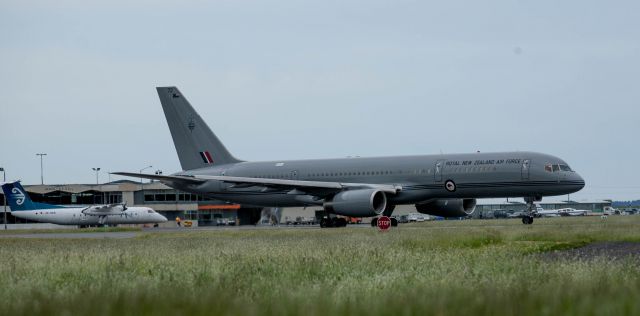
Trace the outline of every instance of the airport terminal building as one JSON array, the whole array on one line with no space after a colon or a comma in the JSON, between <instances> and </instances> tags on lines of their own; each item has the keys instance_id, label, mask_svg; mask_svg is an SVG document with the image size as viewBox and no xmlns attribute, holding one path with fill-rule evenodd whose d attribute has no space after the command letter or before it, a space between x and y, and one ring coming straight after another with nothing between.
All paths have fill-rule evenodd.
<instances>
[{"instance_id":1,"label":"airport terminal building","mask_svg":"<svg viewBox=\"0 0 640 316\"><path fill-rule=\"evenodd\" d=\"M32 199L37 202L61 205L80 205L126 203L127 206L143 206L150 207L166 217L170 222L177 217L186 220L191 220L202 226L216 225L221 222L236 222L240 224L248 224L259 219L261 209L251 208L244 208L240 205L227 203L211 199L198 195L178 191L159 182L143 183L125 180L102 184L92 184L28 185L24 186ZM16 218L8 214L7 219L8 224L26 223L27 220Z\"/></svg>"}]
</instances>

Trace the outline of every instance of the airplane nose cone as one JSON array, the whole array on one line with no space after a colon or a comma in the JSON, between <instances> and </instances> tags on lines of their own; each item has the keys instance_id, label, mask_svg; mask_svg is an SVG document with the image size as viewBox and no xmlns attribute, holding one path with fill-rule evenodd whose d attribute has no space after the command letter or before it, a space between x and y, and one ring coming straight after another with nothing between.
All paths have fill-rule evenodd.
<instances>
[{"instance_id":1,"label":"airplane nose cone","mask_svg":"<svg viewBox=\"0 0 640 316\"><path fill-rule=\"evenodd\" d=\"M576 186L577 191L581 190L585 186L585 182L583 178L577 173L574 174L574 178L573 180Z\"/></svg>"},{"instance_id":2,"label":"airplane nose cone","mask_svg":"<svg viewBox=\"0 0 640 316\"><path fill-rule=\"evenodd\" d=\"M166 222L168 221L166 217L162 215L158 214L158 215L160 218L160 220L158 221L162 222Z\"/></svg>"}]
</instances>

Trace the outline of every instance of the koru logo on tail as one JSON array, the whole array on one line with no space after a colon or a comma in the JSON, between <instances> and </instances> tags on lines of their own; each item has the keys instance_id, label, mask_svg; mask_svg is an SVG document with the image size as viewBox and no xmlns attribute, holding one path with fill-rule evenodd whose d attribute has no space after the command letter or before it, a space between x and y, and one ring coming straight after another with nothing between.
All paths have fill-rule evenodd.
<instances>
[{"instance_id":1,"label":"koru logo on tail","mask_svg":"<svg viewBox=\"0 0 640 316\"><path fill-rule=\"evenodd\" d=\"M18 205L22 205L24 203L25 199L25 195L22 191L17 188L14 187L11 191L14 196L16 200L16 204Z\"/></svg>"}]
</instances>

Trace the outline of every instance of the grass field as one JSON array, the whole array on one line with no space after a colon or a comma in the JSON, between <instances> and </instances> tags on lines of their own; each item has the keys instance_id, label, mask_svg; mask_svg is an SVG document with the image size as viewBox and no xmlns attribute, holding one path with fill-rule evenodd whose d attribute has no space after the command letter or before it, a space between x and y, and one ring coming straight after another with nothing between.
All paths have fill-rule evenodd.
<instances>
[{"instance_id":1,"label":"grass field","mask_svg":"<svg viewBox=\"0 0 640 316\"><path fill-rule=\"evenodd\" d=\"M0 315L70 314L114 315L167 314L209 315L214 314L243 315L361 315L382 314L405 315L565 315L640 315L640 265L637 258L614 260L605 256L588 259L549 259L545 252L579 247L595 241L623 241L640 242L640 216L618 216L603 220L599 218L561 218L536 220L535 225L522 225L518 220L450 221L403 225L383 234L371 228L231 230L194 231L155 233L144 232L132 239L32 239L0 238Z\"/></svg>"},{"instance_id":2,"label":"grass field","mask_svg":"<svg viewBox=\"0 0 640 316\"><path fill-rule=\"evenodd\" d=\"M131 232L142 231L142 228L138 227L93 227L91 228L76 229L74 228L65 228L43 229L20 229L0 230L0 235L29 234L39 234L62 233L82 233L105 232Z\"/></svg>"}]
</instances>

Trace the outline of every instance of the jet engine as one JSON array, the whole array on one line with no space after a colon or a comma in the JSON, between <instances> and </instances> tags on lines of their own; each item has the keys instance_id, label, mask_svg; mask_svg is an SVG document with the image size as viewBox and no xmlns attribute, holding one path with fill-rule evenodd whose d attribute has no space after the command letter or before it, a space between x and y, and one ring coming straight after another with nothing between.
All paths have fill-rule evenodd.
<instances>
[{"instance_id":1,"label":"jet engine","mask_svg":"<svg viewBox=\"0 0 640 316\"><path fill-rule=\"evenodd\" d=\"M477 203L476 199L438 199L423 203L419 203L415 205L417 211L424 214L446 217L464 217L470 215L474 212Z\"/></svg>"},{"instance_id":2,"label":"jet engine","mask_svg":"<svg viewBox=\"0 0 640 316\"><path fill-rule=\"evenodd\" d=\"M326 211L339 215L354 217L370 217L379 215L385 210L387 203L387 199L384 192L374 189L358 189L356 190L351 190L343 191L335 195L329 200L325 202L323 206Z\"/></svg>"}]
</instances>

